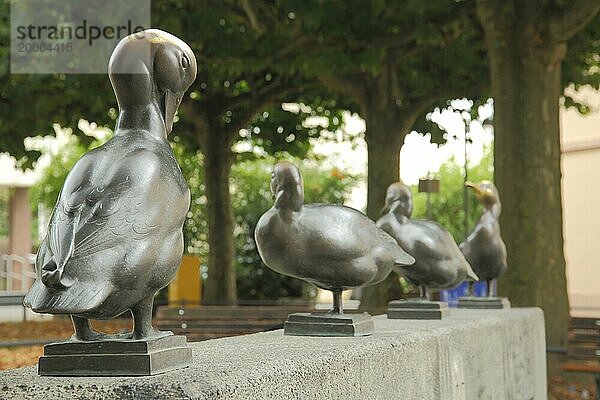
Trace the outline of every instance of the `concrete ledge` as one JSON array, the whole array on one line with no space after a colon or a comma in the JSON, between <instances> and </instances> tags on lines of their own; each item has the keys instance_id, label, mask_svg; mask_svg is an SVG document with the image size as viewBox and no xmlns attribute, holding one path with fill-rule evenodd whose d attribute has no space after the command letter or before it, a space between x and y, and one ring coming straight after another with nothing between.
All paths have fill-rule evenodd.
<instances>
[{"instance_id":1,"label":"concrete ledge","mask_svg":"<svg viewBox=\"0 0 600 400\"><path fill-rule=\"evenodd\" d=\"M284 336L281 330L244 336L192 343L194 364L189 368L152 377L132 378L58 378L37 376L35 366L0 373L0 399L38 398L43 399L134 399L424 399L499 399L546 399L546 370L544 320L542 310L530 308L515 308L506 310L452 310L449 317L437 321L389 320L383 316L375 317L375 332L374 336L351 338L325 338Z\"/></svg>"}]
</instances>

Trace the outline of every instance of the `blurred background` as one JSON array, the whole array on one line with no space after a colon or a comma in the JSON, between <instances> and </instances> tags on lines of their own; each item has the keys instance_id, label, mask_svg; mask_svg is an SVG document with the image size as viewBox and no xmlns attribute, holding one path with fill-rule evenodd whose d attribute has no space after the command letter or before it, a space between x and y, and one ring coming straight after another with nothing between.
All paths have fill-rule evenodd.
<instances>
[{"instance_id":1,"label":"blurred background","mask_svg":"<svg viewBox=\"0 0 600 400\"><path fill-rule=\"evenodd\" d=\"M341 203L354 207L377 220L388 184L400 180L414 188L415 217L434 219L447 227L459 243L478 220L481 210L474 196L465 196L464 181L495 180L503 202L501 228L508 248L509 272L498 283L498 290L516 306L537 306L545 310L550 375L562 375L561 363L568 350L569 321L571 317L600 318L600 271L596 265L597 233L600 226L597 179L600 162L600 2L588 0L475 1L471 0L392 1L210 0L152 0L151 25L174 34L190 44L198 59L198 77L182 102L170 140L193 196L185 227L186 256L178 280L158 296L163 327L189 332L195 326L210 325L211 311L236 318L238 307L275 307L272 320L257 312L256 320L270 320L233 331L195 331L198 339L270 328L291 309L300 309L331 301L303 282L274 273L261 263L252 235L259 216L272 205L268 183L272 164L283 158L298 163L304 176L307 202ZM18 303L35 277L32 261L66 174L80 156L110 138L119 111L106 74L11 74L9 66L10 1L1 0L0 15L0 300L0 321L33 319ZM351 294L356 308L379 311L389 300L410 295L414 289L393 274L382 284ZM439 192L419 193L418 180L439 180ZM180 318L189 309L197 317L196 322ZM0 342L13 337L0 329ZM567 385L574 397L580 389Z\"/></svg>"}]
</instances>

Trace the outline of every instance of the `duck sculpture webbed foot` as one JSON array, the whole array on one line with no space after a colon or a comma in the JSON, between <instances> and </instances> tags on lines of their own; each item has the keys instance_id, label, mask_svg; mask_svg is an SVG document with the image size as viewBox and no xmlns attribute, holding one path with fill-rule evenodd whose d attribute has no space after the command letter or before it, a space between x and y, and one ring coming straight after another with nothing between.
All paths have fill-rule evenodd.
<instances>
[{"instance_id":1,"label":"duck sculpture webbed foot","mask_svg":"<svg viewBox=\"0 0 600 400\"><path fill-rule=\"evenodd\" d=\"M468 281L467 284L468 284L467 288L467 292L466 297L475 296L475 287L474 289L475 282L471 281Z\"/></svg>"},{"instance_id":2,"label":"duck sculpture webbed foot","mask_svg":"<svg viewBox=\"0 0 600 400\"><path fill-rule=\"evenodd\" d=\"M431 301L431 289L425 285L419 285L420 297L400 300L396 300L388 302L387 316L391 319L442 319L447 316L449 312L449 308L446 302L436 301Z\"/></svg>"},{"instance_id":3,"label":"duck sculpture webbed foot","mask_svg":"<svg viewBox=\"0 0 600 400\"><path fill-rule=\"evenodd\" d=\"M333 308L325 312L301 313L290 314L284 325L284 334L288 335L311 336L364 336L372 334L374 329L374 324L370 315L366 312L359 314L344 314L342 302L342 288L330 289L333 295Z\"/></svg>"},{"instance_id":4,"label":"duck sculpture webbed foot","mask_svg":"<svg viewBox=\"0 0 600 400\"><path fill-rule=\"evenodd\" d=\"M75 316L71 316L74 328L74 334L71 338L72 341L97 341L115 339L117 335L112 335L99 332L93 329L91 325L89 320L85 318Z\"/></svg>"}]
</instances>

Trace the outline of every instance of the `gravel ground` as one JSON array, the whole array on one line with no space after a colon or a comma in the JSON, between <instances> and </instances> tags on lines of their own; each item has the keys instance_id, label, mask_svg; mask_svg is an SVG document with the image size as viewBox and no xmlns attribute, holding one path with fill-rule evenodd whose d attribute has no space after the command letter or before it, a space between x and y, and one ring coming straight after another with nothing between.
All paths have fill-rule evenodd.
<instances>
[{"instance_id":1,"label":"gravel ground","mask_svg":"<svg viewBox=\"0 0 600 400\"><path fill-rule=\"evenodd\" d=\"M53 318L53 320L0 323L0 342L6 342L45 339L67 339L74 333L70 319L66 318ZM36 364L38 359L43 353L43 345L36 345L34 346L4 347L0 347L0 370L16 368ZM98 330L109 333L115 333L131 329L131 320L127 319L115 319L117 320L93 322L93 324Z\"/></svg>"},{"instance_id":2,"label":"gravel ground","mask_svg":"<svg viewBox=\"0 0 600 400\"><path fill-rule=\"evenodd\" d=\"M581 400L579 399L591 400L595 398L595 392L591 387L587 387L577 383L565 381L562 377L553 377L549 383L549 400Z\"/></svg>"}]
</instances>

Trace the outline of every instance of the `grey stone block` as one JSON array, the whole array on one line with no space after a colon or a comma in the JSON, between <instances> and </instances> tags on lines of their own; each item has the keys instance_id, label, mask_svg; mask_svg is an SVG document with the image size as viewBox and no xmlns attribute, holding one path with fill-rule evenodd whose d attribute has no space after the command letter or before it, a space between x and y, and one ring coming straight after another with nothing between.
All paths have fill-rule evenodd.
<instances>
[{"instance_id":1,"label":"grey stone block","mask_svg":"<svg viewBox=\"0 0 600 400\"><path fill-rule=\"evenodd\" d=\"M471 309L505 309L511 307L510 301L505 297L484 297L466 296L458 299L458 308Z\"/></svg>"},{"instance_id":2,"label":"grey stone block","mask_svg":"<svg viewBox=\"0 0 600 400\"><path fill-rule=\"evenodd\" d=\"M68 399L193 399L201 400L281 399L370 399L387 400L408 399L431 400L546 400L546 378L545 337L543 313L538 309L513 308L495 311L451 309L448 317L441 320L391 320L383 316L373 317L375 328L373 335L359 338L349 337L327 337L287 336L280 330L249 335L190 343L194 357L191 367L154 376L134 377L59 377L38 376L34 367L0 372L0 399L12 400L29 399L57 400Z\"/></svg>"},{"instance_id":3,"label":"grey stone block","mask_svg":"<svg viewBox=\"0 0 600 400\"><path fill-rule=\"evenodd\" d=\"M437 302L418 299L409 299L405 300L396 300L388 302L387 317L390 319L441 319L445 317L449 314L449 308L446 302Z\"/></svg>"},{"instance_id":4,"label":"grey stone block","mask_svg":"<svg viewBox=\"0 0 600 400\"><path fill-rule=\"evenodd\" d=\"M366 336L372 334L374 329L374 323L372 318L368 313L335 315L328 313L295 313L289 315L287 320L284 325L284 335L305 336L348 337Z\"/></svg>"},{"instance_id":5,"label":"grey stone block","mask_svg":"<svg viewBox=\"0 0 600 400\"><path fill-rule=\"evenodd\" d=\"M83 342L79 341L71 341L49 344L44 347L44 355L39 359L38 368L38 374L45 376L139 376L154 375L189 366L192 361L192 351L186 344L186 336L176 336L172 335L158 339L134 341L115 340Z\"/></svg>"}]
</instances>

